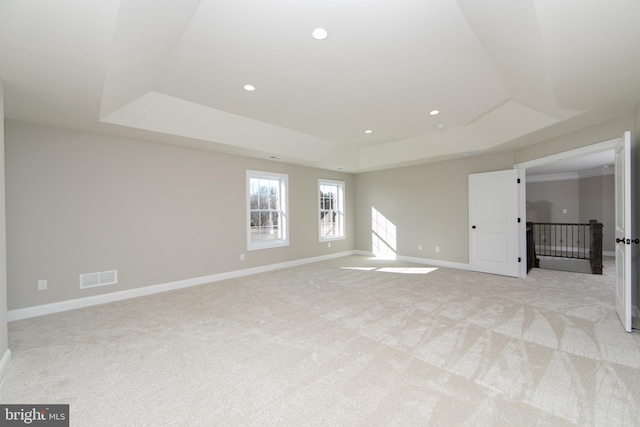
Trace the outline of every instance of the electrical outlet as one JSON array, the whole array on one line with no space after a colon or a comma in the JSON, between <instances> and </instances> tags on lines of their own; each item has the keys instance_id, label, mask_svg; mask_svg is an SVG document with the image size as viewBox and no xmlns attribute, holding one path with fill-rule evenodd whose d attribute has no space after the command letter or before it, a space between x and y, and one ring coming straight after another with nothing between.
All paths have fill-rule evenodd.
<instances>
[{"instance_id":1,"label":"electrical outlet","mask_svg":"<svg viewBox=\"0 0 640 427\"><path fill-rule=\"evenodd\" d=\"M419 244L418 247L419 250L422 250L423 248L422 244Z\"/></svg>"},{"instance_id":2,"label":"electrical outlet","mask_svg":"<svg viewBox=\"0 0 640 427\"><path fill-rule=\"evenodd\" d=\"M436 253L439 253L440 252L440 248L441 247L437 246L435 248Z\"/></svg>"},{"instance_id":3,"label":"electrical outlet","mask_svg":"<svg viewBox=\"0 0 640 427\"><path fill-rule=\"evenodd\" d=\"M245 260L245 254L240 254L240 260L243 261Z\"/></svg>"},{"instance_id":4,"label":"electrical outlet","mask_svg":"<svg viewBox=\"0 0 640 427\"><path fill-rule=\"evenodd\" d=\"M328 242L328 246L330 249L332 245L331 242Z\"/></svg>"},{"instance_id":5,"label":"electrical outlet","mask_svg":"<svg viewBox=\"0 0 640 427\"><path fill-rule=\"evenodd\" d=\"M39 291L46 290L47 290L48 286L47 280L38 280L37 284L37 288Z\"/></svg>"}]
</instances>

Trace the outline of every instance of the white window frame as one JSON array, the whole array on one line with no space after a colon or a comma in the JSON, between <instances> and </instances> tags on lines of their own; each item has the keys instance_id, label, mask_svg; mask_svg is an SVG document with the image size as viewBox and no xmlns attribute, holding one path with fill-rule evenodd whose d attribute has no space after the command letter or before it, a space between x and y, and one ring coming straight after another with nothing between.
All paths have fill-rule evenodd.
<instances>
[{"instance_id":1,"label":"white window frame","mask_svg":"<svg viewBox=\"0 0 640 427\"><path fill-rule=\"evenodd\" d=\"M283 174L270 172L246 170L246 200L247 206L246 210L247 214L247 225L246 229L247 237L247 250L250 251L289 246L288 195L288 174ZM280 198L277 210L279 214L279 227L281 234L280 238L271 240L255 241L252 238L251 213L251 179L260 179L277 180L279 183Z\"/></svg>"},{"instance_id":2,"label":"white window frame","mask_svg":"<svg viewBox=\"0 0 640 427\"><path fill-rule=\"evenodd\" d=\"M346 239L345 212L345 182L327 179L318 179L317 196L318 210L317 208L318 216L317 220L318 228L318 236L319 242L325 242ZM337 215L337 222L338 234L330 236L324 236L322 231L323 221L322 211L327 211L321 205L321 188L325 185L334 186L338 188L338 197L336 201L336 205L333 210Z\"/></svg>"}]
</instances>

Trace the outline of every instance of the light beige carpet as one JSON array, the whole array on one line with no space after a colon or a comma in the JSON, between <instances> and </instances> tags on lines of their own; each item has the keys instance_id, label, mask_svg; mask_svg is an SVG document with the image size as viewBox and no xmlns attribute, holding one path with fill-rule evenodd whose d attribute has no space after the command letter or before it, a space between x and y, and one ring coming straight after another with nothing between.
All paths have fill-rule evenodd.
<instances>
[{"instance_id":1,"label":"light beige carpet","mask_svg":"<svg viewBox=\"0 0 640 427\"><path fill-rule=\"evenodd\" d=\"M0 393L1 403L69 403L72 426L270 426L361 426L384 425L415 426L640 425L640 333L625 334L614 310L612 265L608 262L603 276L534 269L525 280L443 268L429 271L425 266L353 256L168 293L11 323L9 333L13 360Z\"/></svg>"}]
</instances>

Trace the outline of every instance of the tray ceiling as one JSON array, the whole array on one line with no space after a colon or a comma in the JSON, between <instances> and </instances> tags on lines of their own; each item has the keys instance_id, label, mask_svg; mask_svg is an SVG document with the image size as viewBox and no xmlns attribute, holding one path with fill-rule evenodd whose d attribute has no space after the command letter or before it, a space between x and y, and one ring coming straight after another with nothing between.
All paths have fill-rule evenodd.
<instances>
[{"instance_id":1,"label":"tray ceiling","mask_svg":"<svg viewBox=\"0 0 640 427\"><path fill-rule=\"evenodd\" d=\"M5 113L8 118L268 158L272 156L291 163L356 172L445 159L464 154L519 147L536 141L536 132L565 132L632 112L640 100L640 2L624 0L600 1L508 0L476 1L472 0L388 1L354 0L295 1L251 0L170 0L30 1L6 0L0 3L0 74L5 82ZM313 29L325 28L329 36L322 41L312 38ZM250 92L242 87L248 83L256 88Z\"/></svg>"}]
</instances>

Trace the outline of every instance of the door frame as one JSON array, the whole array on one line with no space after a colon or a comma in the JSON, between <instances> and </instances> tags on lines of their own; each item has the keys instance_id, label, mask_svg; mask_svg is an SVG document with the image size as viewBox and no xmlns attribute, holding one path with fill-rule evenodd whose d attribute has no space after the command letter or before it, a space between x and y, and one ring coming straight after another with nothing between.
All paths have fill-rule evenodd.
<instances>
[{"instance_id":1,"label":"door frame","mask_svg":"<svg viewBox=\"0 0 640 427\"><path fill-rule=\"evenodd\" d=\"M532 160L519 163L514 165L514 169L525 169L552 163L563 159L608 151L614 151L620 138L617 138L562 152L547 156L538 158ZM526 174L525 172L524 181L524 185L521 191L520 208L526 223ZM526 228L523 236L521 236L522 241L526 242Z\"/></svg>"},{"instance_id":2,"label":"door frame","mask_svg":"<svg viewBox=\"0 0 640 427\"><path fill-rule=\"evenodd\" d=\"M632 255L633 248L629 241L633 233L632 178L631 161L631 147L630 132L628 131L622 135L616 148L615 173L616 184L615 193L616 210L615 214L616 260L616 285L615 289L616 311L626 331L632 332L634 302L632 298L633 294ZM618 156L621 151L622 157Z\"/></svg>"},{"instance_id":3,"label":"door frame","mask_svg":"<svg viewBox=\"0 0 640 427\"><path fill-rule=\"evenodd\" d=\"M617 137L617 138L598 143L593 144L578 148L524 162L513 165L515 169L525 169L537 166L540 166L555 162L563 159L597 153L607 151L615 151L621 137ZM520 208L526 219L526 173L525 176L525 186L523 186L523 196L520 201L521 204ZM525 235L520 237L526 242L526 231Z\"/></svg>"}]
</instances>

